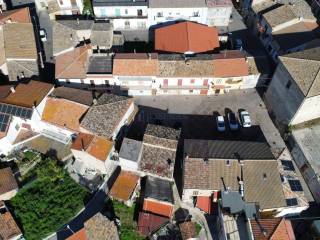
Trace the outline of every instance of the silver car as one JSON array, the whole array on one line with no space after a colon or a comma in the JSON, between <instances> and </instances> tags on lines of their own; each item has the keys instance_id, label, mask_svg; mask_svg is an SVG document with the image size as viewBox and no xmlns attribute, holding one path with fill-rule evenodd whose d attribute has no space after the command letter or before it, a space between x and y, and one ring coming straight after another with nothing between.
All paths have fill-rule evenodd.
<instances>
[{"instance_id":1,"label":"silver car","mask_svg":"<svg viewBox=\"0 0 320 240\"><path fill-rule=\"evenodd\" d=\"M241 111L240 113L241 123L242 121L242 126L246 128L247 127L251 127L251 119L249 113L246 111Z\"/></svg>"}]
</instances>

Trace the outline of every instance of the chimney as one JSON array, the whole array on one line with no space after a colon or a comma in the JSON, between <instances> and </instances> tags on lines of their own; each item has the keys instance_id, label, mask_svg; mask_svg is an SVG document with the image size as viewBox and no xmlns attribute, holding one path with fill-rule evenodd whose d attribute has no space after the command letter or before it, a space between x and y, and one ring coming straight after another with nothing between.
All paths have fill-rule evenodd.
<instances>
[{"instance_id":1,"label":"chimney","mask_svg":"<svg viewBox=\"0 0 320 240\"><path fill-rule=\"evenodd\" d=\"M79 18L77 18L77 25L79 25L80 21L79 23Z\"/></svg>"},{"instance_id":2,"label":"chimney","mask_svg":"<svg viewBox=\"0 0 320 240\"><path fill-rule=\"evenodd\" d=\"M15 91L14 87L10 87L10 89L11 93L15 93Z\"/></svg>"},{"instance_id":3,"label":"chimney","mask_svg":"<svg viewBox=\"0 0 320 240\"><path fill-rule=\"evenodd\" d=\"M95 97L93 100L93 105L97 105L97 99Z\"/></svg>"},{"instance_id":4,"label":"chimney","mask_svg":"<svg viewBox=\"0 0 320 240\"><path fill-rule=\"evenodd\" d=\"M148 55L149 60L151 60L152 56L151 53L147 53Z\"/></svg>"}]
</instances>

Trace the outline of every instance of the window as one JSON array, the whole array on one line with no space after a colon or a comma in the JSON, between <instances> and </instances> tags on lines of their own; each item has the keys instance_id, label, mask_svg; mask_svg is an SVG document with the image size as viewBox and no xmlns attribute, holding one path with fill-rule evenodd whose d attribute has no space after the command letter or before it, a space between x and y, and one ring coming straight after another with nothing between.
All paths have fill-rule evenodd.
<instances>
[{"instance_id":1,"label":"window","mask_svg":"<svg viewBox=\"0 0 320 240\"><path fill-rule=\"evenodd\" d=\"M182 86L182 79L178 79L178 86Z\"/></svg>"},{"instance_id":2,"label":"window","mask_svg":"<svg viewBox=\"0 0 320 240\"><path fill-rule=\"evenodd\" d=\"M84 80L82 78L80 81L81 84L84 84Z\"/></svg>"},{"instance_id":3,"label":"window","mask_svg":"<svg viewBox=\"0 0 320 240\"><path fill-rule=\"evenodd\" d=\"M230 160L227 160L226 163L227 166L230 166Z\"/></svg>"},{"instance_id":4,"label":"window","mask_svg":"<svg viewBox=\"0 0 320 240\"><path fill-rule=\"evenodd\" d=\"M66 83L69 84L70 84L70 80L68 79L66 79Z\"/></svg>"},{"instance_id":5,"label":"window","mask_svg":"<svg viewBox=\"0 0 320 240\"><path fill-rule=\"evenodd\" d=\"M63 5L63 3L64 5L63 0L59 0L60 5Z\"/></svg>"},{"instance_id":6,"label":"window","mask_svg":"<svg viewBox=\"0 0 320 240\"><path fill-rule=\"evenodd\" d=\"M142 10L140 9L137 10L137 15L140 16L144 15L143 14Z\"/></svg>"},{"instance_id":7,"label":"window","mask_svg":"<svg viewBox=\"0 0 320 240\"><path fill-rule=\"evenodd\" d=\"M193 93L193 92L192 88L190 91L189 89L189 93Z\"/></svg>"},{"instance_id":8,"label":"window","mask_svg":"<svg viewBox=\"0 0 320 240\"><path fill-rule=\"evenodd\" d=\"M203 86L208 86L208 79L204 79L203 84Z\"/></svg>"},{"instance_id":9,"label":"window","mask_svg":"<svg viewBox=\"0 0 320 240\"><path fill-rule=\"evenodd\" d=\"M100 12L101 16L105 17L107 15L106 10L105 8L101 8Z\"/></svg>"},{"instance_id":10,"label":"window","mask_svg":"<svg viewBox=\"0 0 320 240\"><path fill-rule=\"evenodd\" d=\"M157 17L163 17L163 12L157 12Z\"/></svg>"},{"instance_id":11,"label":"window","mask_svg":"<svg viewBox=\"0 0 320 240\"><path fill-rule=\"evenodd\" d=\"M199 17L200 15L199 16L199 11L195 11L194 13L193 11L193 17Z\"/></svg>"},{"instance_id":12,"label":"window","mask_svg":"<svg viewBox=\"0 0 320 240\"><path fill-rule=\"evenodd\" d=\"M163 85L166 86L168 86L168 79L164 79L163 81Z\"/></svg>"},{"instance_id":13,"label":"window","mask_svg":"<svg viewBox=\"0 0 320 240\"><path fill-rule=\"evenodd\" d=\"M105 84L108 88L110 85L109 80L105 80Z\"/></svg>"},{"instance_id":14,"label":"window","mask_svg":"<svg viewBox=\"0 0 320 240\"><path fill-rule=\"evenodd\" d=\"M115 9L115 16L120 16L121 14L120 9Z\"/></svg>"},{"instance_id":15,"label":"window","mask_svg":"<svg viewBox=\"0 0 320 240\"><path fill-rule=\"evenodd\" d=\"M265 173L263 173L263 180L267 180L267 174Z\"/></svg>"},{"instance_id":16,"label":"window","mask_svg":"<svg viewBox=\"0 0 320 240\"><path fill-rule=\"evenodd\" d=\"M286 202L287 206L294 206L298 205L298 203L297 198L288 198L290 199L286 199Z\"/></svg>"},{"instance_id":17,"label":"window","mask_svg":"<svg viewBox=\"0 0 320 240\"><path fill-rule=\"evenodd\" d=\"M95 85L94 80L90 80L90 85L93 86Z\"/></svg>"},{"instance_id":18,"label":"window","mask_svg":"<svg viewBox=\"0 0 320 240\"><path fill-rule=\"evenodd\" d=\"M127 16L128 12L128 9L125 9L125 13Z\"/></svg>"},{"instance_id":19,"label":"window","mask_svg":"<svg viewBox=\"0 0 320 240\"><path fill-rule=\"evenodd\" d=\"M289 89L292 83L291 80L289 80L286 85L286 88Z\"/></svg>"},{"instance_id":20,"label":"window","mask_svg":"<svg viewBox=\"0 0 320 240\"><path fill-rule=\"evenodd\" d=\"M286 160L281 160L282 165L284 170L289 171L295 171L295 169L292 161Z\"/></svg>"},{"instance_id":21,"label":"window","mask_svg":"<svg viewBox=\"0 0 320 240\"><path fill-rule=\"evenodd\" d=\"M191 79L190 82L190 84L194 84L195 83L195 79Z\"/></svg>"},{"instance_id":22,"label":"window","mask_svg":"<svg viewBox=\"0 0 320 240\"><path fill-rule=\"evenodd\" d=\"M301 184L299 180L289 180L289 184L292 191L303 191Z\"/></svg>"},{"instance_id":23,"label":"window","mask_svg":"<svg viewBox=\"0 0 320 240\"><path fill-rule=\"evenodd\" d=\"M125 22L125 27L126 29L130 28L130 22L131 21L127 20Z\"/></svg>"}]
</instances>

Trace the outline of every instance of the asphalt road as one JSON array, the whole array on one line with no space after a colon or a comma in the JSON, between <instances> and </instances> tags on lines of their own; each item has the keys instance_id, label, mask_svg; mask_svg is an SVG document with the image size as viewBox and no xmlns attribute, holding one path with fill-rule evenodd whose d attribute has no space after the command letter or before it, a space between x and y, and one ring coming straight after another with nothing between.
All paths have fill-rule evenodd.
<instances>
[{"instance_id":1,"label":"asphalt road","mask_svg":"<svg viewBox=\"0 0 320 240\"><path fill-rule=\"evenodd\" d=\"M45 54L45 61L48 62L52 63L53 61L53 50L52 31L52 23L48 14L45 10L41 10L43 11L38 12L38 15L40 27L41 28L45 29L47 36L47 41L45 42L43 42L43 46Z\"/></svg>"}]
</instances>

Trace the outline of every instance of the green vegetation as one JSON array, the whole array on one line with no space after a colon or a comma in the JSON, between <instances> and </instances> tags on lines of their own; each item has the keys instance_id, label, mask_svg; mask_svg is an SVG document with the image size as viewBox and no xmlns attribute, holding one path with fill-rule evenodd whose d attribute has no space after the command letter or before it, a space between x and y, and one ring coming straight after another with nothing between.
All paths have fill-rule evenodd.
<instances>
[{"instance_id":1,"label":"green vegetation","mask_svg":"<svg viewBox=\"0 0 320 240\"><path fill-rule=\"evenodd\" d=\"M20 190L18 193L10 202L16 216L20 222L23 228L24 234L27 240L36 240L41 239L57 230L75 216L84 206L84 201L88 196L87 190L73 181L66 171L53 160L48 158L42 160L35 168L28 172L27 177L35 180Z\"/></svg>"},{"instance_id":2,"label":"green vegetation","mask_svg":"<svg viewBox=\"0 0 320 240\"><path fill-rule=\"evenodd\" d=\"M198 236L202 228L203 227L199 224L197 223L195 224L196 232L197 236Z\"/></svg>"},{"instance_id":3,"label":"green vegetation","mask_svg":"<svg viewBox=\"0 0 320 240\"><path fill-rule=\"evenodd\" d=\"M84 0L83 5L84 3L83 14L89 15L93 15L93 10L91 2L91 0Z\"/></svg>"},{"instance_id":4,"label":"green vegetation","mask_svg":"<svg viewBox=\"0 0 320 240\"><path fill-rule=\"evenodd\" d=\"M120 239L123 240L133 240L131 239L137 240L141 240L145 239L137 230L137 225L135 221L133 220L134 218L134 213L135 205L131 206L133 207L128 207L122 203L115 200L114 202L113 200L113 205L116 216L120 218L121 223L120 232Z\"/></svg>"}]
</instances>

